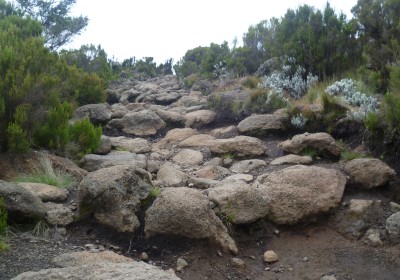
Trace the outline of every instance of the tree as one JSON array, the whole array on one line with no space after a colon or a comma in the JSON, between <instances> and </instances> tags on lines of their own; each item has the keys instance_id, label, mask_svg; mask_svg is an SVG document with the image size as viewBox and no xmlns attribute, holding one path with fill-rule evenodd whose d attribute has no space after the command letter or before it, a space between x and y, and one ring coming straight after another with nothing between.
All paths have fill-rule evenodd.
<instances>
[{"instance_id":1,"label":"tree","mask_svg":"<svg viewBox=\"0 0 400 280\"><path fill-rule=\"evenodd\" d=\"M359 23L358 28L360 39L363 43L364 47L364 52L367 59L367 68L374 70L378 73L377 84L379 91L384 92L388 89L390 76L389 66L397 60L398 44L400 36L400 0L358 0L357 4L353 7L352 12Z\"/></svg>"},{"instance_id":2,"label":"tree","mask_svg":"<svg viewBox=\"0 0 400 280\"><path fill-rule=\"evenodd\" d=\"M52 50L56 50L67 43L71 41L74 36L79 35L88 23L88 18L82 16L76 17L72 17L68 15L70 12L71 8L76 2L76 0L15 0L22 16L29 16L41 22L46 45Z\"/></svg>"}]
</instances>

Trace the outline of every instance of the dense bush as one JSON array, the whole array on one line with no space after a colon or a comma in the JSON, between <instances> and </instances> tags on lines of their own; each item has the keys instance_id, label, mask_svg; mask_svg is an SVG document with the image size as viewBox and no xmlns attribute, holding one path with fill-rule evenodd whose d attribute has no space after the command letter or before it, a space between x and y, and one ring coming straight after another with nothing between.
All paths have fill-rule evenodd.
<instances>
[{"instance_id":1,"label":"dense bush","mask_svg":"<svg viewBox=\"0 0 400 280\"><path fill-rule=\"evenodd\" d=\"M66 59L62 58L55 52L50 51L44 44L44 40L41 36L41 24L29 18L22 18L12 6L0 0L0 150L26 151L30 147L43 147L57 149L62 149L69 140L66 130L68 120L76 106L105 101L105 90L106 82L94 73L88 73L73 65L69 65Z\"/></svg>"},{"instance_id":2,"label":"dense bush","mask_svg":"<svg viewBox=\"0 0 400 280\"><path fill-rule=\"evenodd\" d=\"M2 197L0 195L0 234L2 234L6 231L7 225L7 210Z\"/></svg>"},{"instance_id":3,"label":"dense bush","mask_svg":"<svg viewBox=\"0 0 400 280\"><path fill-rule=\"evenodd\" d=\"M73 125L69 127L69 133L71 142L77 145L76 155L80 158L86 154L95 152L98 147L100 143L100 138L102 134L102 130L101 127L96 127L92 124L88 118L83 119L83 120L75 122Z\"/></svg>"}]
</instances>

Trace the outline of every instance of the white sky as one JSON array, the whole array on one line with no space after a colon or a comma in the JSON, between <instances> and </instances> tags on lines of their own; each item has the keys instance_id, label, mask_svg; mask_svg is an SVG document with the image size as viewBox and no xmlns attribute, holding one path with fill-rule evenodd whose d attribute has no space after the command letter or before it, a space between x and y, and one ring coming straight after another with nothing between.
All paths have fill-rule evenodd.
<instances>
[{"instance_id":1,"label":"white sky","mask_svg":"<svg viewBox=\"0 0 400 280\"><path fill-rule=\"evenodd\" d=\"M203 0L199 1L189 0L141 0L137 1L129 0L115 0L109 1L97 0L77 0L72 10L72 14L88 16L89 23L85 31L65 48L78 48L84 44L100 44L109 57L121 62L125 59L134 56L138 59L148 56L153 57L157 63L164 63L167 59L172 57L176 63L190 49L200 46L208 46L212 43L222 44L226 40L230 45L236 36L240 45L242 41L242 36L248 29L249 25L254 25L263 20L275 17L279 18L285 14L288 8L295 9L300 5L306 4L322 10L325 6L327 0L280 0L276 1L258 0L231 1L219 0ZM338 12L342 11L351 18L351 8L356 4L358 0L330 0L331 6Z\"/></svg>"}]
</instances>

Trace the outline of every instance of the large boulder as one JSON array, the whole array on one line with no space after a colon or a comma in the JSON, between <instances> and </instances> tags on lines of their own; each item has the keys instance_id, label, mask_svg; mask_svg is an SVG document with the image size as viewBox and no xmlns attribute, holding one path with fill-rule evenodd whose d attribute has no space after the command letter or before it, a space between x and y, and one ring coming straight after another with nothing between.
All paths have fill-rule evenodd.
<instances>
[{"instance_id":1,"label":"large boulder","mask_svg":"<svg viewBox=\"0 0 400 280\"><path fill-rule=\"evenodd\" d=\"M335 139L330 135L326 133L321 132L319 133L307 133L296 135L290 140L284 141L278 144L278 147L285 151L289 153L300 154L305 151L310 150L317 152L319 156L326 157L331 157L336 158L340 157L342 149L336 143Z\"/></svg>"},{"instance_id":2,"label":"large boulder","mask_svg":"<svg viewBox=\"0 0 400 280\"><path fill-rule=\"evenodd\" d=\"M138 154L150 152L151 150L150 144L149 144L148 140L140 138L130 138L122 136L118 136L120 137L110 137L110 140L112 144L112 147L116 149L126 150L130 152Z\"/></svg>"},{"instance_id":3,"label":"large boulder","mask_svg":"<svg viewBox=\"0 0 400 280\"><path fill-rule=\"evenodd\" d=\"M378 159L372 158L360 158L349 161L345 165L345 171L350 177L350 183L355 185L366 189L370 189L379 187L384 186L395 179L396 172L385 163Z\"/></svg>"},{"instance_id":4,"label":"large boulder","mask_svg":"<svg viewBox=\"0 0 400 280\"><path fill-rule=\"evenodd\" d=\"M166 126L165 122L154 112L148 109L137 112L132 112L123 116L121 119L114 119L109 122L107 126L110 128L120 130L125 133L132 135L139 136L150 136L154 135Z\"/></svg>"},{"instance_id":5,"label":"large boulder","mask_svg":"<svg viewBox=\"0 0 400 280\"><path fill-rule=\"evenodd\" d=\"M165 271L158 267L142 262L137 262L109 251L99 253L77 252L64 254L55 258L52 262L61 268L44 269L39 271L24 272L12 279L17 280L51 280L55 279L64 280L70 279L81 280L107 280L111 279L116 280L180 280L173 271Z\"/></svg>"},{"instance_id":6,"label":"large boulder","mask_svg":"<svg viewBox=\"0 0 400 280\"><path fill-rule=\"evenodd\" d=\"M269 212L270 208L270 197L260 188L246 184L242 181L232 181L228 182L224 182L206 191L210 200L216 204L214 211L223 217L228 222L236 224L246 224L251 223L266 216Z\"/></svg>"},{"instance_id":7,"label":"large boulder","mask_svg":"<svg viewBox=\"0 0 400 280\"><path fill-rule=\"evenodd\" d=\"M101 134L100 143L95 153L98 154L106 154L110 152L112 148L112 146L111 141L109 137Z\"/></svg>"},{"instance_id":8,"label":"large boulder","mask_svg":"<svg viewBox=\"0 0 400 280\"><path fill-rule=\"evenodd\" d=\"M186 114L185 117L185 123L186 127L200 127L208 125L212 123L215 119L216 114L214 111L208 110L199 110L197 111L191 112Z\"/></svg>"},{"instance_id":9,"label":"large boulder","mask_svg":"<svg viewBox=\"0 0 400 280\"><path fill-rule=\"evenodd\" d=\"M294 224L308 218L328 211L338 206L342 198L346 182L346 176L337 170L313 166L295 165L297 166L290 167L277 171L259 176L257 179L256 185L264 191L268 195L271 200L269 218L274 222L280 224Z\"/></svg>"},{"instance_id":10,"label":"large boulder","mask_svg":"<svg viewBox=\"0 0 400 280\"><path fill-rule=\"evenodd\" d=\"M238 250L234 240L230 237L226 228L210 207L209 198L197 190L184 187L182 188L167 188L163 189L160 195L154 202L152 206L147 210L145 220L145 233L147 237L163 234L164 235L178 235L198 239L208 239L216 243L224 249L229 250L236 254Z\"/></svg>"},{"instance_id":11,"label":"large boulder","mask_svg":"<svg viewBox=\"0 0 400 280\"><path fill-rule=\"evenodd\" d=\"M110 106L107 104L89 104L77 108L72 119L73 123L75 121L85 119L83 118L88 117L93 124L98 125L104 125L110 120L111 116Z\"/></svg>"},{"instance_id":12,"label":"large boulder","mask_svg":"<svg viewBox=\"0 0 400 280\"><path fill-rule=\"evenodd\" d=\"M46 202L45 206L47 210L46 220L49 224L54 225L66 226L73 222L73 213L71 209L67 207L65 207L61 204L51 203L53 202Z\"/></svg>"},{"instance_id":13,"label":"large boulder","mask_svg":"<svg viewBox=\"0 0 400 280\"><path fill-rule=\"evenodd\" d=\"M133 232L140 224L135 212L140 211L141 200L147 198L152 187L149 173L142 169L127 165L121 165L100 169L90 173L82 180L78 187L80 210L82 215L93 213L97 221L101 224L106 225L119 232Z\"/></svg>"},{"instance_id":14,"label":"large boulder","mask_svg":"<svg viewBox=\"0 0 400 280\"><path fill-rule=\"evenodd\" d=\"M262 134L266 134L270 132L277 132L285 130L284 122L287 118L282 115L278 114L266 114L262 115L253 115L245 119L238 124L238 129L240 133L249 134L253 134L257 135Z\"/></svg>"},{"instance_id":15,"label":"large boulder","mask_svg":"<svg viewBox=\"0 0 400 280\"><path fill-rule=\"evenodd\" d=\"M394 242L399 242L400 240L400 212L397 212L388 217L388 218L386 221L386 229L388 233L390 240Z\"/></svg>"},{"instance_id":16,"label":"large boulder","mask_svg":"<svg viewBox=\"0 0 400 280\"><path fill-rule=\"evenodd\" d=\"M26 217L30 218L31 217L40 219L45 217L47 211L44 204L39 197L32 192L18 185L19 184L10 183L0 180L0 195L3 199L8 212L10 218L15 219Z\"/></svg>"},{"instance_id":17,"label":"large boulder","mask_svg":"<svg viewBox=\"0 0 400 280\"><path fill-rule=\"evenodd\" d=\"M80 162L82 168L90 172L95 171L99 169L119 165L132 165L141 168L145 169L147 164L147 160L145 155L141 154L137 154L125 151L114 151L106 155L102 155L88 154L83 157Z\"/></svg>"}]
</instances>

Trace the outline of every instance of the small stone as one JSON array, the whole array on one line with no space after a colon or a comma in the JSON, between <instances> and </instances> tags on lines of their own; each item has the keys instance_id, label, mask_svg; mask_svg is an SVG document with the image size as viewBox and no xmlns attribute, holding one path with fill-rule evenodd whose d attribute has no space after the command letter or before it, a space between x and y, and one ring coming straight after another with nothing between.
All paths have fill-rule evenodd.
<instances>
[{"instance_id":1,"label":"small stone","mask_svg":"<svg viewBox=\"0 0 400 280\"><path fill-rule=\"evenodd\" d=\"M263 270L268 271L270 271L271 268L269 267L267 267Z\"/></svg>"},{"instance_id":2,"label":"small stone","mask_svg":"<svg viewBox=\"0 0 400 280\"><path fill-rule=\"evenodd\" d=\"M149 257L147 253L146 252L142 252L139 256L139 259L145 262L148 262L149 261Z\"/></svg>"},{"instance_id":3,"label":"small stone","mask_svg":"<svg viewBox=\"0 0 400 280\"><path fill-rule=\"evenodd\" d=\"M253 255L249 256L250 259L255 260L257 258Z\"/></svg>"},{"instance_id":4,"label":"small stone","mask_svg":"<svg viewBox=\"0 0 400 280\"><path fill-rule=\"evenodd\" d=\"M263 256L266 263L270 263L275 262L279 260L278 256L274 251L270 250L268 251L266 251Z\"/></svg>"},{"instance_id":5,"label":"small stone","mask_svg":"<svg viewBox=\"0 0 400 280\"><path fill-rule=\"evenodd\" d=\"M218 256L222 257L223 256L222 252L218 250L217 252L216 252Z\"/></svg>"},{"instance_id":6,"label":"small stone","mask_svg":"<svg viewBox=\"0 0 400 280\"><path fill-rule=\"evenodd\" d=\"M274 230L274 234L277 236L279 236L280 232L279 230Z\"/></svg>"},{"instance_id":7,"label":"small stone","mask_svg":"<svg viewBox=\"0 0 400 280\"><path fill-rule=\"evenodd\" d=\"M183 269L187 267L188 265L187 261L186 260L182 258L178 258L177 263L177 265L176 270L180 272L184 270Z\"/></svg>"},{"instance_id":8,"label":"small stone","mask_svg":"<svg viewBox=\"0 0 400 280\"><path fill-rule=\"evenodd\" d=\"M333 275L325 275L321 277L320 280L337 280L337 278Z\"/></svg>"},{"instance_id":9,"label":"small stone","mask_svg":"<svg viewBox=\"0 0 400 280\"><path fill-rule=\"evenodd\" d=\"M194 184L192 183L190 183L189 182L188 187L194 187Z\"/></svg>"},{"instance_id":10,"label":"small stone","mask_svg":"<svg viewBox=\"0 0 400 280\"><path fill-rule=\"evenodd\" d=\"M308 262L309 260L309 258L307 256L303 258L303 262Z\"/></svg>"},{"instance_id":11,"label":"small stone","mask_svg":"<svg viewBox=\"0 0 400 280\"><path fill-rule=\"evenodd\" d=\"M246 263L242 260L238 258L233 258L231 259L232 265L233 267L238 268L244 268L246 267Z\"/></svg>"}]
</instances>

